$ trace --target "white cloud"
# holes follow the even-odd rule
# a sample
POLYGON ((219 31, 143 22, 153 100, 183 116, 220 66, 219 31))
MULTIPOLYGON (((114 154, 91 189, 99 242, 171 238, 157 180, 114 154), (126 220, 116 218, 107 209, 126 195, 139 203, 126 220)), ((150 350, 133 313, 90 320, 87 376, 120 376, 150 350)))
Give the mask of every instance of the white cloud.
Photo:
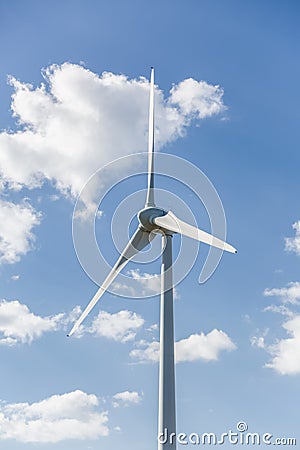
POLYGON ((35 236, 32 232, 33 227, 40 224, 41 216, 30 204, 24 201, 22 204, 16 204, 8 201, 0 200, 0 265, 5 263, 12 264, 18 262, 23 254, 24 255, 32 249, 35 240, 35 236))
POLYGON ((295 231, 295 237, 291 237, 285 238, 285 250, 289 252, 294 252, 298 255, 300 255, 300 221, 296 221, 292 226, 295 231))
POLYGON ((38 443, 55 443, 69 439, 96 439, 102 436, 106 436, 110 433, 107 426, 108 418, 108 412, 98 411, 99 401, 95 395, 76 390, 72 392, 60 395, 54 395, 41 401, 32 404, 26 403, 1 404, 0 409, 0 440, 12 439, 25 443, 31 442, 38 443))
MULTIPOLYGON (((3 131, 0 135, 0 170, 4 183, 11 187, 19 189, 24 186, 31 188, 40 186, 46 180, 51 180, 60 192, 77 196, 85 182, 94 171, 114 159, 132 153, 146 150, 149 81, 144 78, 129 79, 125 76, 105 72, 100 76, 79 65, 65 63, 61 65, 53 65, 44 71, 45 83, 38 88, 10 77, 10 83, 14 89, 12 100, 12 110, 17 122, 17 131, 3 131)), ((172 141, 183 135, 193 119, 202 119, 224 111, 222 88, 188 78, 172 88, 169 97, 165 99, 162 91, 156 86, 156 143, 158 149, 168 142, 172 141)))
POLYGON ((158 362, 159 360, 159 354, 160 346, 159 342, 155 341, 151 342, 148 342, 144 340, 140 340, 136 345, 138 348, 133 349, 130 353, 130 357, 140 362, 158 362))
POLYGON ((113 400, 113 405, 114 407, 118 407, 122 405, 126 406, 130 406, 132 404, 137 404, 141 402, 142 398, 142 397, 138 392, 134 391, 125 391, 116 394, 113 396, 114 402, 113 400))
POLYGON ((251 323, 252 320, 249 314, 246 314, 242 315, 243 322, 244 321, 247 323, 251 323))
POLYGON ((12 275, 11 278, 12 281, 18 281, 20 279, 20 275, 19 275, 15 274, 17 275, 12 275))
POLYGON ((149 328, 148 326, 147 331, 151 333, 157 331, 159 328, 157 323, 154 323, 156 324, 152 324, 149 328))
POLYGON ((227 334, 221 330, 214 329, 206 335, 204 333, 191 335, 187 338, 177 342, 175 347, 176 359, 177 362, 203 360, 210 361, 219 359, 219 356, 222 351, 231 351, 236 349, 236 347, 227 334))
POLYGON ((265 289, 264 296, 274 296, 279 298, 280 305, 270 305, 263 310, 281 314, 286 320, 282 323, 282 327, 288 336, 277 340, 274 344, 268 345, 265 343, 264 336, 257 337, 252 340, 253 344, 265 349, 271 355, 272 359, 265 366, 274 370, 283 375, 289 375, 300 374, 300 315, 298 311, 300 303, 300 282, 292 282, 281 288, 265 289))
POLYGON ((251 344, 253 347, 262 348, 262 349, 266 348, 265 338, 267 335, 269 331, 269 329, 268 328, 256 335, 253 335, 250 340, 251 344))
POLYGON ((160 275, 156 274, 145 273, 141 273, 139 269, 129 270, 127 274, 129 278, 127 283, 120 283, 117 281, 113 283, 113 288, 115 292, 121 295, 129 295, 135 297, 141 297, 155 295, 159 294, 161 289, 160 287, 161 283, 160 275), (130 285, 130 278, 138 282, 139 288, 134 287, 130 285))
MULTIPOLYGON (((21 304, 18 300, 12 301, 0 300, 0 345, 13 346, 19 344, 27 344, 41 337, 44 333, 53 331, 62 330, 66 331, 78 318, 81 314, 82 310, 79 306, 75 306, 70 313, 60 313, 53 316, 42 317, 37 315, 30 311, 27 305, 21 304)), ((128 342, 134 339, 138 331, 140 331, 146 321, 138 314, 134 312, 126 310, 122 310, 116 313, 111 313, 104 311, 100 311, 93 321, 90 327, 82 325, 74 336, 80 338, 86 333, 124 343, 128 342)))
POLYGON ((135 269, 137 270, 131 270, 129 271, 129 275, 135 280, 139 282, 142 289, 141 294, 142 296, 151 294, 151 293, 155 294, 160 293, 161 287, 161 279, 160 275, 156 274, 144 273, 140 273, 140 269, 135 269))
POLYGON ((116 313, 111 313, 104 311, 100 311, 97 317, 94 319, 91 327, 87 329, 87 331, 98 336, 104 337, 118 341, 124 343, 134 339, 138 330, 144 325, 144 319, 139 315, 133 312, 127 310, 123 310, 116 313))
MULTIPOLYGON (((231 351, 236 349, 236 345, 232 341, 226 333, 220 330, 215 329, 205 335, 204 333, 190 335, 188 338, 175 342, 175 355, 177 363, 182 362, 202 360, 209 361, 214 360, 218 360, 221 352, 224 351, 231 351)), ((131 357, 141 362, 155 362, 159 360, 159 343, 155 341, 152 342, 140 341, 137 348, 130 352, 131 357)))
POLYGON ((61 313, 51 316, 42 317, 34 314, 29 309, 27 305, 21 303, 17 300, 9 301, 3 299, 0 302, 0 345, 13 346, 19 344, 29 344, 33 341, 41 337, 44 333, 49 332, 56 331, 60 329, 66 329, 71 323, 75 321, 78 316, 81 312, 80 307, 75 307, 69 314, 61 313))
POLYGON ((252 346, 254 347, 261 348, 265 348, 265 340, 264 336, 252 336, 250 341, 252 346))
POLYGON ((265 289, 264 294, 266 296, 275 296, 279 297, 281 301, 285 304, 299 304, 300 298, 300 282, 290 282, 287 286, 283 288, 279 288, 265 289))
MULTIPOLYGON (((123 283, 120 283, 117 281, 113 283, 113 291, 121 295, 126 295, 134 297, 142 297, 146 296, 159 295, 161 291, 161 276, 158 274, 153 274, 145 272, 141 273, 139 269, 128 270, 127 274, 129 277, 127 284, 123 283), (139 287, 138 288, 130 286, 130 277, 138 283, 139 287)), ((177 290, 175 287, 173 290, 174 299, 178 299, 179 295, 177 290)))
POLYGON ((181 113, 187 117, 194 116, 200 119, 206 118, 219 113, 225 109, 222 99, 224 93, 222 88, 219 86, 214 86, 209 84, 204 81, 199 82, 191 78, 184 80, 177 85, 173 86, 170 92, 171 94, 169 101, 173 104, 177 104, 179 106, 181 113))
POLYGON ((53 202, 55 202, 59 200, 60 199, 59 195, 55 194, 51 194, 49 197, 49 199, 53 202))
MULTIPOLYGON (((279 339, 272 345, 266 345, 263 336, 252 339, 253 344, 265 349, 272 357, 271 361, 264 366, 271 368, 283 375, 291 375, 300 374, 300 316, 299 312, 300 298, 300 282, 290 282, 285 287, 268 289, 264 290, 264 295, 268 297, 279 297, 279 304, 268 306, 263 310, 281 314, 287 319, 281 326, 289 336, 279 339)), ((293 223, 292 227, 295 231, 295 237, 291 237, 285 238, 285 250, 300 255, 300 221, 293 223)))
POLYGON ((283 375, 293 375, 300 374, 300 315, 298 314, 291 319, 285 322, 283 326, 287 333, 290 337, 282 339, 275 343, 275 344, 268 347, 268 352, 272 354, 273 358, 271 362, 265 366, 271 368, 283 375))
POLYGON ((0 345, 6 345, 11 346, 20 343, 24 344, 26 343, 30 343, 34 340, 40 338, 44 333, 57 330, 64 317, 64 314, 59 314, 54 316, 44 317, 38 316, 32 313, 26 305, 22 304, 18 301, 10 301, 2 300, 0 303, 0 345))
POLYGON ((284 316, 293 316, 294 314, 287 306, 283 305, 270 305, 263 309, 265 310, 262 311, 278 313, 284 316))
POLYGON ((77 320, 80 316, 82 312, 81 306, 77 305, 71 310, 71 312, 66 315, 64 320, 63 321, 63 322, 65 326, 70 326, 68 325, 72 324, 77 321, 77 320))

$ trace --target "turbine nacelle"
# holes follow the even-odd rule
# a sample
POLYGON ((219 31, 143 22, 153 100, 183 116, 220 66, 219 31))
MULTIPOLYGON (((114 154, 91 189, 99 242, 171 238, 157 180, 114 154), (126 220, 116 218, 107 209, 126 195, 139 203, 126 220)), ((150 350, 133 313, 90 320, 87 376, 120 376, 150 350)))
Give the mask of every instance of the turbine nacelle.
POLYGON ((138 212, 137 217, 139 221, 141 228, 146 231, 151 232, 162 228, 155 224, 155 220, 156 218, 165 216, 168 212, 161 208, 155 207, 147 207, 138 212))

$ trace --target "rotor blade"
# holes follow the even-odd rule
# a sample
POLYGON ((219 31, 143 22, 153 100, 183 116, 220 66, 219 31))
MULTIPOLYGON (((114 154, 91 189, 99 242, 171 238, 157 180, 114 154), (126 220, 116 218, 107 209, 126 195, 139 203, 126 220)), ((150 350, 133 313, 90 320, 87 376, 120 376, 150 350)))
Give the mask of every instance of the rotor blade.
POLYGON ((178 233, 196 240, 232 253, 237 253, 237 251, 234 247, 210 234, 180 220, 170 211, 166 215, 159 217, 154 218, 153 221, 155 224, 162 228, 173 232, 178 233))
POLYGON ((154 68, 151 66, 150 87, 149 112, 149 120, 148 143, 148 185, 146 202, 145 207, 150 207, 155 206, 154 201, 154 68))
POLYGON ((155 236, 154 232, 150 234, 150 233, 139 228, 138 229, 128 243, 123 252, 110 272, 96 293, 79 318, 74 325, 68 336, 71 336, 79 327, 83 321, 105 292, 116 277, 119 273, 132 258, 140 251, 148 245, 155 236))

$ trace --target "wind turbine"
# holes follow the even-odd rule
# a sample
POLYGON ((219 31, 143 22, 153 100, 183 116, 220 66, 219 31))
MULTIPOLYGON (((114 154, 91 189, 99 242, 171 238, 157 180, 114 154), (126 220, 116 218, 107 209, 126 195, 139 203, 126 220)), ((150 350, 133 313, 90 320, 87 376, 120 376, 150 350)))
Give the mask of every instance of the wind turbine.
POLYGON ((175 373, 174 356, 174 329, 173 296, 172 255, 172 236, 177 233, 231 253, 237 253, 236 249, 227 243, 206 232, 199 229, 181 220, 171 211, 166 211, 156 206, 154 196, 155 192, 154 179, 155 172, 154 167, 154 70, 152 66, 150 80, 149 122, 148 145, 148 184, 145 207, 137 213, 139 224, 137 229, 128 243, 114 266, 90 302, 74 325, 68 336, 72 335, 78 328, 120 272, 133 257, 147 246, 157 234, 161 234, 162 238, 161 290, 160 305, 160 351, 159 388, 158 436, 162 436, 167 429, 168 440, 158 443, 158 450, 176 449, 175 373))

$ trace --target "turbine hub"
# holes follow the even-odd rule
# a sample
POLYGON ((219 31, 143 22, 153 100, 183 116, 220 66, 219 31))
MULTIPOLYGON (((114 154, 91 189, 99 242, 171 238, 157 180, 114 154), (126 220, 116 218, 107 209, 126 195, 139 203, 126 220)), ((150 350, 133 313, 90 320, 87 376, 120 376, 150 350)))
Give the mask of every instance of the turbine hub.
POLYGON ((157 207, 149 207, 140 211, 137 215, 139 222, 143 229, 150 232, 156 229, 158 229, 158 226, 154 224, 153 220, 154 218, 163 216, 167 214, 167 211, 157 207))

